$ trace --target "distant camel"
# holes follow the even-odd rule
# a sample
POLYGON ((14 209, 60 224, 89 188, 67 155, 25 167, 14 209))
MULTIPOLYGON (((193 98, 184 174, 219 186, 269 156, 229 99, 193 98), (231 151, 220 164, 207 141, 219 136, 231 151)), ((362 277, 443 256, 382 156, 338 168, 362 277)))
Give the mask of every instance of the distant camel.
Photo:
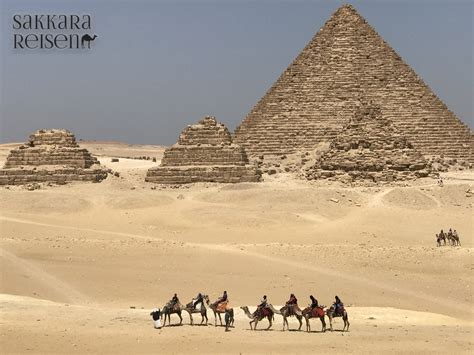
POLYGON ((446 244, 446 239, 445 235, 440 233, 441 234, 436 234, 437 244, 438 247, 441 246, 441 241, 445 242, 444 243, 445 246, 446 244))
POLYGON ((342 315, 340 314, 335 315, 335 306, 333 305, 326 311, 326 315, 328 316, 330 324, 330 330, 333 331, 332 323, 332 319, 338 317, 342 317, 344 322, 343 332, 345 330, 347 326, 347 331, 349 331, 350 324, 348 320, 348 315, 346 310, 344 308, 342 315))
POLYGON ((276 314, 282 315, 283 319, 283 329, 281 330, 285 330, 285 323, 289 331, 289 326, 287 318, 292 316, 294 315, 297 319, 299 323, 299 327, 298 330, 301 330, 302 324, 302 318, 303 316, 301 310, 296 306, 294 306, 294 312, 290 313, 289 307, 287 306, 286 305, 279 310, 275 309, 270 303, 269 308, 276 314))
POLYGON ((264 309, 263 309, 258 312, 250 313, 249 309, 247 306, 243 306, 241 307, 240 307, 249 318, 252 319, 249 323, 251 329, 256 330, 258 322, 265 318, 267 318, 269 322, 269 326, 265 329, 269 330, 272 326, 272 320, 274 317, 274 313, 269 307, 265 308, 267 311, 265 315, 264 309), (252 328, 252 323, 254 323, 254 325, 252 328))
POLYGON ((184 307, 178 301, 178 304, 172 307, 171 307, 169 303, 165 305, 162 309, 162 315, 164 315, 163 320, 163 327, 165 326, 166 322, 166 317, 168 317, 168 321, 170 324, 170 315, 172 314, 176 314, 179 316, 180 320, 179 326, 180 325, 182 324, 182 319, 181 312, 183 311, 184 307))
MULTIPOLYGON (((192 314, 195 313, 200 313, 202 318, 200 324, 202 325, 205 319, 205 326, 208 323, 207 310, 203 302, 200 307, 201 308, 195 308, 194 305, 194 300, 195 302, 194 298, 190 303, 189 302, 183 310, 189 313, 190 319, 190 324, 193 325, 193 319, 192 314)), ((203 298, 207 305, 209 305, 209 299, 208 295, 203 295, 203 298)))
MULTIPOLYGON (((232 316, 228 319, 230 319, 230 323, 229 326, 232 326, 234 321, 233 314, 233 309, 226 306, 224 308, 220 307, 218 307, 219 305, 214 303, 209 305, 209 308, 213 311, 215 319, 215 326, 217 326, 217 317, 218 315, 220 321, 220 325, 223 326, 221 316, 221 314, 225 314, 225 321, 227 322, 228 313, 231 314, 228 312, 232 311, 232 316)), ((226 331, 228 327, 226 322, 226 331)), ((228 301, 225 302, 228 304, 228 301)))
POLYGON ((85 43, 86 41, 89 49, 90 49, 90 42, 93 41, 97 38, 97 35, 95 35, 92 37, 88 34, 86 34, 81 37, 81 44, 82 48, 85 48, 85 43))
POLYGON ((314 309, 310 307, 305 308, 302 312, 304 319, 305 317, 307 331, 310 332, 311 330, 310 321, 308 321, 312 318, 319 318, 321 322, 322 326, 322 330, 320 331, 324 332, 326 329, 325 317, 324 306, 321 306, 314 309))
POLYGON ((452 240, 452 245, 455 246, 461 246, 460 239, 458 234, 455 229, 454 233, 453 231, 452 240))

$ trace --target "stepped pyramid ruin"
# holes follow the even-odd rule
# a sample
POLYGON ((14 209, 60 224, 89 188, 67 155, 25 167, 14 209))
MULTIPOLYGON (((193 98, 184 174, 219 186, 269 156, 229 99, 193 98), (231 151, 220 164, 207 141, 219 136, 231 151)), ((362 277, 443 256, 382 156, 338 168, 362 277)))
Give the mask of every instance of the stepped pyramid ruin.
POLYGON ((244 147, 250 156, 289 154, 311 149, 319 143, 333 139, 354 114, 358 98, 362 96, 373 102, 382 109, 385 117, 391 121, 395 129, 407 137, 424 156, 446 156, 474 163, 474 136, 471 130, 456 117, 422 80, 355 10, 351 5, 345 5, 338 9, 251 111, 236 130, 234 141, 244 147))
POLYGON ((260 174, 256 167, 249 165, 247 155, 242 147, 232 143, 231 134, 223 124, 216 121, 215 117, 206 116, 196 124, 187 127, 181 134, 177 143, 171 147, 165 150, 160 166, 149 169, 145 181, 163 184, 182 184, 198 182, 216 182, 223 183, 256 182, 260 180, 260 174))
POLYGON ((30 136, 28 142, 11 151, 7 158, 4 168, 0 170, 0 185, 20 185, 33 182, 45 182, 64 183, 70 181, 88 181, 99 182, 107 177, 107 171, 99 165, 99 161, 95 158, 85 149, 79 147, 73 134, 67 130, 61 129, 52 129, 48 130, 39 130, 30 136))
POLYGON ((360 180, 367 180, 375 182, 405 180, 428 176, 430 172, 430 166, 421 153, 415 149, 411 143, 403 136, 395 131, 389 120, 383 117, 380 108, 370 103, 362 103, 357 109, 351 121, 331 143, 328 149, 315 164, 306 171, 306 178, 311 179, 332 178, 348 182, 360 180))

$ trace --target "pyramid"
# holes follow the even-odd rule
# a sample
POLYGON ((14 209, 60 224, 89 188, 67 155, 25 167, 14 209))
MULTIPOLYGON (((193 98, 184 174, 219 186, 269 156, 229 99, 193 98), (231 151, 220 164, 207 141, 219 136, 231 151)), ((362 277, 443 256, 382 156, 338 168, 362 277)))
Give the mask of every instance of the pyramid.
POLYGON ((188 126, 181 134, 176 144, 165 150, 160 166, 149 169, 145 181, 163 184, 182 184, 200 182, 238 183, 239 182, 256 182, 260 180, 260 174, 256 167, 250 165, 246 153, 242 147, 232 143, 232 138, 230 133, 224 125, 211 116, 206 116, 196 124, 188 126))
POLYGON ((312 149, 319 143, 332 140, 349 121, 362 97, 371 101, 382 109, 385 117, 391 121, 395 130, 406 136, 423 155, 450 157, 474 163, 474 136, 471 130, 456 117, 422 80, 355 10, 351 5, 345 5, 337 10, 236 129, 234 141, 245 148, 250 157, 265 155, 283 155, 312 149))
POLYGON ((99 165, 101 163, 95 158, 85 149, 79 147, 73 134, 67 130, 63 129, 52 129, 46 130, 40 129, 30 136, 28 142, 11 151, 7 158, 4 168, 0 170, 0 185, 20 185, 35 182, 44 182, 63 183, 76 180, 81 181, 89 181, 98 182, 107 177, 107 171, 99 165))
POLYGON ((430 172, 430 165, 420 152, 402 135, 398 133, 383 115, 379 107, 369 102, 363 102, 357 108, 353 118, 331 142, 329 148, 314 165, 306 171, 306 176, 309 180, 326 178, 348 182, 367 180, 373 182, 387 182, 405 180, 411 180, 422 177, 427 177, 430 172))

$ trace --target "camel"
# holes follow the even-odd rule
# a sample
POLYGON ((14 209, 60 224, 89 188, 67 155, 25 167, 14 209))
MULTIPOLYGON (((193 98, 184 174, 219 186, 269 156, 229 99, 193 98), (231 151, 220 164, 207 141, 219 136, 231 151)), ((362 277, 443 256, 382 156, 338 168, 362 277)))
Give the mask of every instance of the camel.
POLYGON ((330 330, 333 331, 332 323, 332 319, 338 317, 342 317, 344 322, 343 332, 344 331, 345 331, 347 326, 347 331, 349 331, 349 328, 350 324, 348 320, 348 315, 346 310, 344 309, 343 308, 343 313, 342 315, 338 314, 336 316, 335 311, 335 306, 333 305, 326 311, 326 315, 328 316, 330 324, 330 330))
POLYGON ((252 319, 249 323, 251 329, 256 330, 258 322, 265 318, 267 318, 269 322, 269 326, 265 329, 267 330, 271 328, 272 326, 272 320, 274 317, 274 312, 268 307, 267 306, 268 312, 266 316, 263 311, 263 310, 259 312, 250 313, 248 306, 244 306, 240 307, 249 318, 252 319), (252 323, 254 323, 254 325, 252 328, 252 323))
POLYGON ((276 314, 282 315, 283 319, 283 332, 285 329, 285 323, 289 331, 289 326, 287 318, 292 316, 294 315, 297 319, 299 322, 299 326, 298 330, 301 330, 302 324, 302 318, 303 316, 301 311, 296 305, 295 308, 295 312, 290 314, 290 310, 289 309, 286 305, 279 310, 275 309, 271 304, 268 307, 276 314))
MULTIPOLYGON (((215 319, 215 326, 217 326, 217 317, 218 315, 220 321, 220 325, 223 326, 221 316, 221 314, 225 314, 226 327, 226 331, 229 326, 233 326, 234 320, 233 313, 233 309, 231 308, 223 307, 219 307, 219 304, 214 303, 209 305, 209 308, 213 311, 215 319), (230 323, 231 324, 227 325, 227 319, 229 316, 230 323), (229 314, 232 313, 231 315, 229 314)), ((228 304, 228 301, 226 301, 227 306, 228 304)))
POLYGON ((92 37, 88 34, 86 34, 81 37, 81 44, 82 48, 85 48, 85 42, 87 42, 88 46, 89 50, 90 48, 90 42, 95 40, 97 37, 97 35, 95 35, 92 37))
POLYGON ((320 331, 325 332, 326 330, 326 326, 324 308, 326 306, 321 306, 314 310, 310 307, 305 308, 302 312, 304 319, 305 317, 307 332, 311 331, 310 323, 310 319, 313 318, 319 318, 321 322, 322 326, 322 330, 320 331))
POLYGON ((452 245, 455 246, 461 246, 460 239, 458 234, 455 229, 452 235, 452 245))
POLYGON ((182 318, 181 313, 184 309, 184 307, 178 301, 178 304, 173 307, 170 306, 170 303, 168 303, 162 308, 163 322, 163 327, 165 326, 166 322, 166 316, 168 316, 168 321, 170 324, 170 315, 172 314, 176 314, 179 316, 180 320, 179 326, 180 325, 182 324, 182 318))
MULTIPOLYGON (((190 324, 193 325, 193 319, 192 314, 195 313, 200 313, 201 315, 201 321, 200 325, 202 325, 205 319, 205 326, 208 323, 207 310, 204 304, 204 303, 200 305, 200 308, 195 308, 194 305, 194 300, 195 302, 194 298, 190 303, 188 303, 184 309, 184 311, 188 312, 190 317, 190 324)), ((209 306, 209 299, 208 295, 203 295, 203 298, 206 304, 209 306)))
POLYGON ((445 242, 444 243, 445 246, 446 244, 446 239, 445 235, 440 233, 441 234, 436 234, 437 244, 438 247, 441 246, 441 241, 445 242))

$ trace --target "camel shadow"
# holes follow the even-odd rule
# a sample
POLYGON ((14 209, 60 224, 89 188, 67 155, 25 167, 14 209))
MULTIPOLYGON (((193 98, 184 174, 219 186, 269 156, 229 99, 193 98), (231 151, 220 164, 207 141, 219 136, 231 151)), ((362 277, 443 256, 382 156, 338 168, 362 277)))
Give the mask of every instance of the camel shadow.
POLYGON ((307 333, 325 333, 325 331, 320 331, 322 330, 318 331, 316 330, 312 330, 307 333))
POLYGON ((167 327, 181 327, 185 325, 183 324, 168 324, 162 328, 167 327))

